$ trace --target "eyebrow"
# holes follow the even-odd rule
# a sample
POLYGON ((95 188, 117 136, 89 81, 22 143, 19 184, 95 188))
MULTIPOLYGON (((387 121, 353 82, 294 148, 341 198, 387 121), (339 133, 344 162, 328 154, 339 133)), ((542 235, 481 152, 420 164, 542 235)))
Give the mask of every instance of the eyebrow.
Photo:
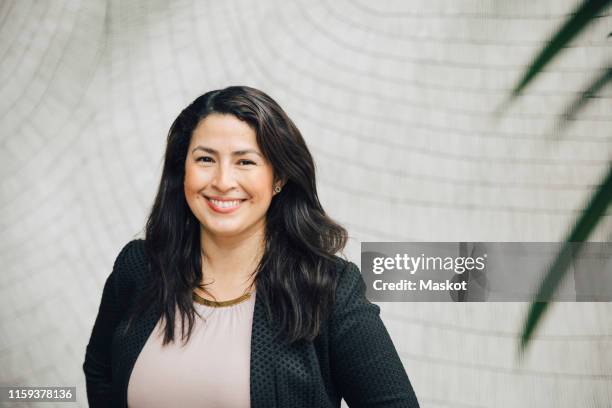
MULTIPOLYGON (((238 150, 231 153, 234 156, 239 156, 244 155, 250 153, 256 154, 262 157, 263 157, 262 154, 257 151, 253 149, 244 149, 242 150, 238 150)), ((218 151, 215 150, 211 148, 203 146, 196 146, 192 151, 194 154, 197 150, 201 150, 209 153, 212 154, 218 155, 218 151)))

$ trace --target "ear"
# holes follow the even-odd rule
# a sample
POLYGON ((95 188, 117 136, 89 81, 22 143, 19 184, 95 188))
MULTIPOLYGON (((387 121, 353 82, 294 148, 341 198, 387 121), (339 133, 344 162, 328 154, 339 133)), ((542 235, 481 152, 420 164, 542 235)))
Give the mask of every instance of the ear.
MULTIPOLYGON (((285 185, 287 181, 287 179, 283 179, 277 178, 273 183, 273 189, 277 187, 279 187, 282 189, 285 185)), ((274 192, 274 195, 279 194, 276 192, 274 192)))

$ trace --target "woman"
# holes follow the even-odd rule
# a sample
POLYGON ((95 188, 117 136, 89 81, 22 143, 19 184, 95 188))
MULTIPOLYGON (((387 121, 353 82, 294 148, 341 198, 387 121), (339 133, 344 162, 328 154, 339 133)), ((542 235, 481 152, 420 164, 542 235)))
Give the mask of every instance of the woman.
POLYGON ((379 316, 379 307, 365 299, 365 284, 356 265, 335 255, 345 247, 347 232, 326 215, 317 197, 314 162, 298 129, 275 101, 259 90, 247 87, 232 87, 203 94, 181 112, 170 128, 160 187, 146 226, 146 240, 133 240, 122 249, 105 284, 100 308, 88 346, 84 366, 90 407, 305 407, 339 407, 343 397, 350 407, 418 407, 417 399, 391 340, 379 316))

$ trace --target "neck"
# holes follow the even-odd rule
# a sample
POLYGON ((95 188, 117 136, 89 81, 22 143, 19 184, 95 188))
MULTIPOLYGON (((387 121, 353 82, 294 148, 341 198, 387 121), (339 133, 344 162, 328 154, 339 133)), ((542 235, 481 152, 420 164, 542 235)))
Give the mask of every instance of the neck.
POLYGON ((251 282, 253 272, 261 259, 265 245, 265 230, 263 229, 238 237, 220 237, 209 234, 201 227, 201 243, 203 251, 202 261, 203 283, 209 283, 215 280, 213 285, 222 288, 236 287, 251 282))

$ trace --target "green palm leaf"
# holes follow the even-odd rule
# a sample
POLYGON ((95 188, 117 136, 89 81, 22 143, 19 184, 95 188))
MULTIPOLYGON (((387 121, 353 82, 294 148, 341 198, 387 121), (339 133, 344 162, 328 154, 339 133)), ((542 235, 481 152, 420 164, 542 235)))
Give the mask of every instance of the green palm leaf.
MULTIPOLYGON (((540 286, 535 299, 549 299, 556 289, 566 274, 568 266, 572 256, 572 251, 578 252, 585 241, 606 211, 612 200, 612 162, 608 168, 608 173, 603 182, 592 197, 586 209, 582 214, 567 238, 564 244, 540 286)), ((532 302, 521 336, 520 349, 521 354, 524 351, 540 319, 548 307, 548 301, 532 302)))
POLYGON ((517 97, 520 93, 547 64, 558 54, 561 49, 579 33, 594 18, 607 6, 611 4, 612 0, 586 0, 575 10, 572 16, 548 42, 547 46, 540 52, 528 68, 524 75, 512 91, 510 99, 517 97))
MULTIPOLYGON (((594 228, 605 213, 612 199, 612 163, 610 163, 607 176, 593 195, 590 201, 571 231, 558 255, 548 270, 545 277, 538 290, 536 299, 540 300, 532 303, 525 322, 520 342, 520 353, 524 351, 548 305, 548 301, 566 274, 573 251, 577 253, 594 228)), ((603 10, 612 3, 612 0, 585 0, 577 8, 570 17, 535 58, 512 91, 510 97, 496 110, 495 117, 499 115, 527 86, 560 51, 575 37, 603 10)), ((577 99, 573 101, 565 111, 560 125, 563 126, 568 120, 572 120, 576 115, 588 102, 611 78, 611 68, 607 68, 601 76, 597 77, 577 99)))
POLYGON ((612 80, 612 67, 609 67, 604 70, 602 74, 594 79, 585 91, 584 91, 570 104, 563 114, 560 126, 564 125, 566 122, 574 119, 579 111, 585 106, 589 99, 595 97, 598 91, 604 87, 608 82, 612 80))

